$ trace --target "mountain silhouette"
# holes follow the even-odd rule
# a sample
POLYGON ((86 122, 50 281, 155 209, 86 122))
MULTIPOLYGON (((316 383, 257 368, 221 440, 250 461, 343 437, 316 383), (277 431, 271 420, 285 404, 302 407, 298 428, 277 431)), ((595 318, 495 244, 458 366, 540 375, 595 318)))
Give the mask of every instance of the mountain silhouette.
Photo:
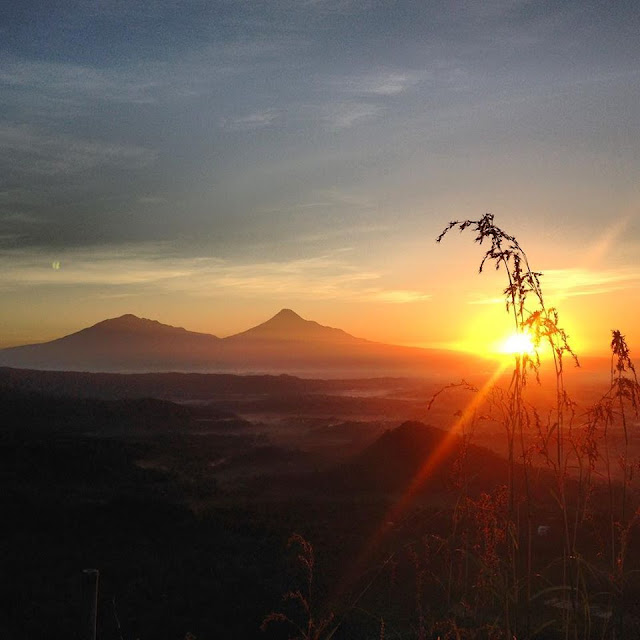
POLYGON ((173 334, 186 332, 185 328, 163 324, 157 321, 138 317, 132 314, 125 314, 115 318, 105 320, 77 333, 81 333, 99 331, 116 331, 149 333, 154 332, 166 334, 173 334))
POLYGON ((269 320, 241 333, 225 338, 230 342, 238 342, 247 340, 254 341, 303 341, 340 342, 362 343, 367 341, 352 336, 340 329, 324 326, 314 321, 304 319, 292 310, 284 308, 269 320))
POLYGON ((436 375, 449 380, 452 373, 466 375, 473 368, 486 370, 487 362, 480 359, 451 352, 383 344, 355 337, 340 329, 324 326, 314 321, 306 320, 290 309, 283 309, 267 321, 240 333, 224 338, 204 333, 194 332, 130 314, 105 320, 87 328, 49 342, 8 348, 0 351, 0 366, 28 369, 105 372, 149 372, 153 371, 251 373, 286 373, 305 376, 328 377, 360 377, 436 375))
POLYGON ((100 371, 130 371, 182 368, 185 363, 195 366, 214 361, 221 339, 213 335, 193 332, 129 314, 114 318, 108 319, 74 333, 49 342, 4 349, 0 351, 0 364, 25 368, 100 371))

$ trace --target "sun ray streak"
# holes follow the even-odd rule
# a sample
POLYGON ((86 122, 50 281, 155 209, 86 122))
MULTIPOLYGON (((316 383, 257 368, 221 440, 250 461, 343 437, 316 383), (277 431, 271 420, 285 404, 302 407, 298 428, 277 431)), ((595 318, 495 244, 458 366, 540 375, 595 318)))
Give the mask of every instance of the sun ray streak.
POLYGON ((349 588, 362 572, 366 564, 389 532, 389 527, 387 523, 399 521, 418 493, 446 457, 456 442, 456 438, 464 425, 478 408, 494 385, 509 365, 509 360, 500 363, 492 375, 478 391, 462 412, 440 443, 425 461, 399 499, 386 512, 380 524, 363 547, 360 553, 347 569, 338 585, 334 598, 339 598, 349 588))

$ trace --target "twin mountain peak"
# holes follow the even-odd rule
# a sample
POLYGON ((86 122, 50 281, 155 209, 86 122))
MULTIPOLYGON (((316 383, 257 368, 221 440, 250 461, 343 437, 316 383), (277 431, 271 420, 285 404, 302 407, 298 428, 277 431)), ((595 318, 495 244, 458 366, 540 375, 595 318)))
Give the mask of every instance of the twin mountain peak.
POLYGON ((119 317, 105 320, 79 332, 92 335, 99 339, 100 335, 131 333, 140 335, 151 334, 160 334, 176 336, 190 334, 201 336, 206 336, 212 339, 237 342, 244 340, 323 340, 339 342, 345 341, 364 342, 363 340, 354 337, 340 329, 324 326, 314 321, 306 320, 292 310, 285 308, 267 321, 240 333, 232 335, 226 338, 222 338, 209 334, 189 331, 183 328, 164 324, 157 321, 139 317, 132 314, 126 314, 119 317))
POLYGON ((290 309, 283 309, 270 319, 245 331, 223 338, 211 334, 194 332, 130 314, 106 320, 50 342, 0 349, 0 366, 28 369, 106 372, 137 372, 168 371, 246 374, 259 373, 310 375, 325 377, 364 377, 424 375, 427 370, 436 371, 440 376, 456 360, 468 368, 469 356, 456 356, 446 352, 378 343, 355 337, 340 329, 328 327, 301 317, 290 309))

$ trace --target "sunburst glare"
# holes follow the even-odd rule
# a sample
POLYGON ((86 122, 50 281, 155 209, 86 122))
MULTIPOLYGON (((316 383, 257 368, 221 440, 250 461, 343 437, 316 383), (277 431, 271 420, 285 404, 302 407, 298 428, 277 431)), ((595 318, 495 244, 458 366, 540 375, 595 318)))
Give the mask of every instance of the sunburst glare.
POLYGON ((500 348, 500 352, 504 354, 523 354, 532 355, 535 351, 535 346, 531 335, 527 332, 518 332, 510 335, 503 341, 500 348))

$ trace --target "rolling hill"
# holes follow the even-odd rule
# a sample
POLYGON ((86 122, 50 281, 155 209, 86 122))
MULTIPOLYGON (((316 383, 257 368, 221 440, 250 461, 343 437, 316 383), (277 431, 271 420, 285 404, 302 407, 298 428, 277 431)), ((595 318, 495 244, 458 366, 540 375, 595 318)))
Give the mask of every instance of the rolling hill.
POLYGON ((499 455, 483 447, 473 444, 465 444, 459 436, 450 434, 444 430, 415 421, 408 421, 395 428, 388 430, 367 447, 342 469, 342 479, 347 487, 387 492, 405 490, 419 474, 425 464, 435 452, 439 452, 436 456, 437 462, 418 488, 418 492, 438 493, 449 491, 456 480, 456 461, 465 461, 463 467, 469 475, 466 479, 469 489, 486 490, 504 482, 507 477, 507 461, 499 455))

